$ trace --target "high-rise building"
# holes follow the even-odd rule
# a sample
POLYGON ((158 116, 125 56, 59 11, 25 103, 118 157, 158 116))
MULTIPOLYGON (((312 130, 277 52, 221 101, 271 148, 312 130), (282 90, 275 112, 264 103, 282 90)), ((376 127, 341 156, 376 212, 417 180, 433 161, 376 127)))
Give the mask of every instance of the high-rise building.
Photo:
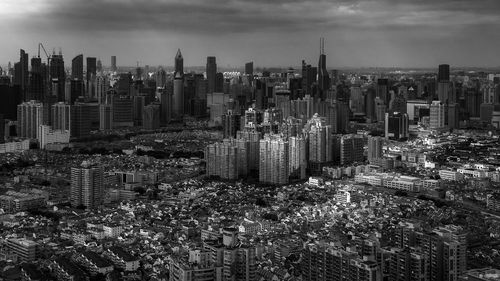
POLYGON ((253 62, 249 62, 245 64, 245 74, 251 76, 253 76, 253 62))
POLYGON ((76 100, 80 99, 79 98, 84 96, 84 81, 82 80, 76 79, 72 79, 70 82, 70 91, 69 96, 67 102, 71 104, 74 104, 76 100))
POLYGON ((380 98, 386 106, 389 102, 390 97, 389 94, 389 83, 388 79, 377 79, 377 86, 376 97, 380 98))
POLYGON ((157 71, 155 75, 156 87, 159 88, 163 88, 165 85, 167 81, 167 75, 166 71, 162 68, 160 67, 158 71, 157 71))
POLYGON ((18 85, 0 84, 0 94, 2 101, 0 104, 0 112, 4 115, 4 119, 17 120, 17 107, 22 101, 20 86, 18 85))
POLYGON ((377 159, 382 157, 383 153, 383 145, 384 141, 382 137, 377 137, 369 136, 368 139, 368 161, 372 161, 372 159, 377 159))
POLYGON ((57 130, 70 131, 71 129, 71 106, 68 104, 63 102, 59 102, 57 103, 52 105, 51 108, 51 119, 52 129, 57 130))
POLYGON ((407 139, 409 136, 409 121, 408 114, 404 113, 395 112, 393 113, 385 113, 385 139, 391 139, 396 140, 407 139))
POLYGON ((218 176, 222 179, 238 179, 238 165, 237 167, 238 148, 230 143, 217 143, 208 145, 205 151, 205 154, 207 162, 207 176, 218 176))
POLYGON ((440 82, 445 82, 450 81, 450 65, 446 64, 440 64, 438 68, 438 74, 437 81, 440 82))
POLYGON ((234 113, 232 110, 228 110, 228 112, 222 116, 223 137, 226 138, 236 138, 237 132, 238 131, 240 130, 241 126, 241 115, 239 114, 234 113))
POLYGON ((331 127, 325 124, 325 118, 321 118, 316 114, 309 120, 310 126, 310 131, 308 132, 309 140, 309 150, 308 148, 309 162, 316 164, 322 164, 330 162, 333 160, 332 156, 333 142, 331 130, 331 127))
POLYGON ((4 143, 5 139, 5 121, 3 115, 4 114, 0 114, 0 143, 4 143))
POLYGON ((207 56, 206 72, 206 76, 208 83, 207 93, 210 94, 215 92, 216 90, 216 76, 217 70, 216 57, 210 56, 208 58, 207 56))
POLYGON ((364 162, 364 154, 363 156, 364 148, 364 138, 360 135, 344 135, 340 137, 340 164, 345 165, 357 162, 364 162))
POLYGON ((293 136, 289 138, 289 169, 290 177, 298 179, 305 179, 307 175, 306 176, 306 171, 308 162, 307 153, 308 148, 307 145, 307 140, 302 136, 293 136))
POLYGON ((19 262, 30 262, 35 260, 37 256, 37 251, 38 245, 35 241, 23 238, 12 238, 6 240, 6 248, 17 256, 19 262))
POLYGON ((18 130, 17 135, 22 138, 27 138, 36 139, 38 131, 38 126, 41 125, 47 124, 48 118, 48 111, 46 107, 41 102, 33 101, 25 102, 17 106, 17 110, 18 130))
POLYGON ((184 79, 182 74, 176 71, 173 83, 172 109, 172 117, 177 120, 183 119, 182 118, 184 114, 184 79))
POLYGON ((71 127, 70 131, 72 137, 85 137, 89 135, 91 131, 95 130, 99 130, 100 126, 99 105, 98 103, 82 103, 78 102, 71 106, 71 127))
POLYGON ((143 116, 142 118, 143 128, 147 130, 152 130, 159 129, 160 127, 160 104, 159 104, 153 103, 155 104, 151 104, 144 106, 143 113, 142 111, 143 116))
POLYGON ((183 57, 180 50, 179 48, 175 57, 175 73, 181 73, 179 74, 184 75, 183 61, 183 57))
POLYGON ((287 184, 289 181, 289 145, 288 141, 283 139, 279 136, 275 135, 266 135, 260 142, 260 151, 259 155, 260 159, 259 166, 259 181, 261 182, 275 184, 287 184))
POLYGON ((111 56, 111 71, 117 71, 117 63, 116 56, 111 56))
POLYGON ((242 139, 249 142, 248 161, 248 169, 255 172, 259 170, 259 166, 260 158, 259 154, 260 148, 260 141, 262 137, 262 133, 259 132, 253 129, 248 128, 242 131, 237 131, 237 139, 242 139))
POLYGON ((29 62, 29 58, 27 53, 22 49, 20 51, 20 61, 14 65, 14 75, 13 84, 16 85, 20 86, 21 93, 23 101, 27 101, 27 96, 29 77, 28 66, 29 62))
POLYGON ((95 57, 87 57, 86 60, 86 81, 90 81, 96 76, 97 66, 97 62, 95 57))
POLYGON ((54 53, 52 56, 50 66, 50 74, 52 86, 52 96, 56 95, 55 99, 60 102, 61 101, 65 101, 65 88, 66 74, 64 65, 64 61, 63 57, 62 52, 59 52, 58 56, 54 53))
POLYGON ((429 123, 430 128, 436 129, 439 128, 443 128, 445 125, 445 109, 444 104, 443 104, 439 101, 433 101, 431 105, 430 106, 430 125, 429 123))
POLYGON ((318 83, 319 95, 318 97, 323 101, 326 97, 326 92, 330 87, 330 79, 329 74, 326 67, 326 56, 324 53, 324 38, 321 38, 320 45, 320 55, 318 65, 318 83))
POLYGON ((134 123, 133 120, 133 100, 128 96, 113 96, 112 100, 113 124, 113 128, 128 127, 132 127, 134 123))
POLYGON ((28 95, 29 99, 34 100, 43 101, 45 97, 47 84, 46 78, 47 76, 47 69, 45 64, 42 64, 41 58, 35 57, 31 59, 31 73, 29 81, 29 91, 28 95))
POLYGON ((71 168, 71 203, 72 207, 84 207, 88 209, 96 208, 102 204, 103 195, 104 173, 102 167, 85 162, 84 161, 80 167, 75 167, 71 168))
POLYGON ((71 78, 74 79, 78 79, 82 81, 83 81, 83 54, 79 54, 81 55, 77 55, 72 61, 72 67, 71 78))

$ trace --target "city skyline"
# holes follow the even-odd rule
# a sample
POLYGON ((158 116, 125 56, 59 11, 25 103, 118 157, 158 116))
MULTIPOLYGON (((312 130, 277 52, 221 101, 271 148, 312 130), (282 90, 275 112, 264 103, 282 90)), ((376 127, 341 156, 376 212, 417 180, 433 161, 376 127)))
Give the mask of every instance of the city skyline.
POLYGON ((281 0, 268 3, 263 1, 217 0, 209 4, 203 1, 150 1, 142 3, 115 0, 107 1, 9 1, 0 3, 0 30, 11 38, 4 44, 0 59, 2 65, 17 59, 19 49, 23 48, 32 56, 36 55, 38 43, 43 43, 50 52, 53 47, 58 51, 60 46, 67 60, 81 53, 87 56, 100 58, 104 65, 109 65, 111 55, 117 55, 118 66, 151 65, 170 65, 178 48, 182 49, 186 66, 201 66, 208 56, 216 56, 220 66, 243 66, 246 61, 254 61, 257 67, 275 67, 298 66, 302 58, 308 61, 316 61, 319 53, 318 38, 324 37, 328 68, 357 67, 379 67, 424 68, 447 62, 457 66, 498 67, 500 62, 495 58, 500 39, 494 34, 500 25, 500 6, 495 0, 467 1, 401 1, 387 0, 379 1, 365 0, 347 1, 341 0, 329 1, 323 0, 311 1, 281 0))

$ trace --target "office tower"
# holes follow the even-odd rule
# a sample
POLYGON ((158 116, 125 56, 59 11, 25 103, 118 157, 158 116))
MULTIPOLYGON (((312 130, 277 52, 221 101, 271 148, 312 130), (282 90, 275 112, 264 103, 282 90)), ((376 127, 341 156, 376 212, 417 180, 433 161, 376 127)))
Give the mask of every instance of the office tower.
POLYGON ((150 103, 149 99, 146 95, 142 94, 141 94, 139 95, 132 96, 133 105, 132 114, 133 118, 134 126, 142 126, 143 116, 143 107, 150 103))
POLYGON ((381 122, 385 120, 385 116, 387 109, 386 105, 385 104, 381 98, 377 97, 375 99, 375 112, 376 120, 379 122, 381 122))
POLYGON ((377 116, 376 117, 375 105, 375 101, 376 93, 375 89, 371 88, 368 88, 366 94, 366 99, 365 103, 366 107, 366 118, 370 121, 372 122, 376 120, 377 116))
POLYGON ((438 100, 442 102, 444 104, 456 102, 455 101, 452 85, 450 81, 439 81, 437 84, 437 90, 438 100))
POLYGON ((260 148, 259 159, 260 157, 259 167, 259 181, 261 182, 275 184, 287 184, 289 180, 289 144, 287 140, 285 140, 278 136, 274 135, 266 135, 260 142, 259 150, 260 148))
POLYGON ((312 87, 315 82, 316 82, 316 78, 318 71, 317 67, 312 67, 303 60, 302 61, 302 91, 303 89, 305 95, 309 95, 313 96, 313 91, 312 87))
POLYGON ((336 104, 337 120, 337 133, 347 133, 349 132, 350 112, 349 105, 344 102, 340 102, 336 104))
POLYGON ((83 54, 79 54, 81 55, 77 55, 72 61, 72 67, 71 78, 74 79, 78 79, 82 81, 83 81, 83 54))
POLYGON ((389 92, 389 83, 388 79, 377 79, 377 86, 376 97, 380 98, 386 106, 389 102, 389 97, 390 99, 389 92))
POLYGON ((359 85, 353 85, 350 90, 350 99, 349 103, 351 111, 356 114, 360 114, 365 113, 365 99, 363 95, 363 91, 359 85))
POLYGON ((307 153, 308 148, 307 144, 307 140, 302 136, 293 136, 289 138, 289 171, 290 177, 298 179, 305 179, 307 175, 306 176, 306 171, 308 162, 307 153))
POLYGON ((39 125, 47 124, 48 119, 48 115, 47 108, 42 103, 35 101, 28 101, 30 102, 25 102, 17 106, 17 110, 18 130, 17 135, 22 138, 27 138, 36 139, 39 125))
POLYGON ((82 80, 76 79, 72 79, 70 82, 70 93, 69 98, 67 101, 68 103, 73 104, 74 104, 77 99, 84 96, 84 81, 82 80))
POLYGON ((14 76, 13 83, 14 85, 18 85, 20 88, 21 93, 23 101, 27 101, 28 82, 29 76, 28 68, 29 58, 27 53, 22 49, 20 49, 20 61, 14 64, 14 76))
POLYGON ((95 94, 97 98, 98 103, 102 104, 106 102, 106 96, 107 92, 110 87, 110 82, 106 76, 105 76, 100 75, 96 77, 95 86, 95 94))
POLYGON ((340 161, 341 165, 345 165, 358 162, 364 162, 364 158, 363 154, 364 150, 364 138, 360 135, 345 135, 340 138, 340 161))
POLYGON ((219 72, 216 73, 215 84, 215 92, 220 93, 226 93, 229 91, 225 91, 224 88, 225 82, 223 73, 219 72))
POLYGON ((87 57, 86 60, 86 80, 87 82, 92 80, 96 75, 97 66, 96 59, 95 57, 87 57))
POLYGON ((368 139, 368 161, 375 159, 381 158, 383 154, 383 145, 384 141, 382 137, 377 137, 369 136, 368 139))
POLYGON ((245 74, 251 76, 252 78, 253 74, 253 62, 249 62, 245 64, 245 74))
POLYGON ((183 57, 179 48, 178 50, 175 57, 175 73, 181 73, 179 74, 184 75, 183 61, 183 57))
POLYGON ((50 67, 50 74, 52 85, 52 96, 56 95, 55 99, 58 101, 65 101, 65 88, 66 74, 64 65, 64 61, 61 50, 58 55, 54 54, 52 55, 50 67))
POLYGON ((113 128, 113 114, 112 105, 110 104, 100 104, 99 107, 99 130, 103 131, 104 130, 109 130, 113 128))
POLYGON ((43 101, 45 96, 46 88, 46 79, 45 79, 47 72, 46 65, 42 63, 40 58, 31 58, 31 73, 29 79, 29 90, 28 95, 29 99, 34 100, 43 101))
POLYGON ((330 79, 326 66, 326 56, 324 53, 324 38, 321 38, 320 43, 320 55, 318 65, 318 81, 319 97, 321 100, 325 100, 326 96, 326 92, 330 87, 330 79))
POLYGON ((85 137, 89 136, 91 131, 99 130, 100 125, 99 108, 99 104, 95 103, 82 103, 78 102, 71 106, 71 127, 70 131, 72 137, 85 137))
POLYGON ((256 130, 250 129, 245 130, 237 132, 237 139, 242 139, 249 142, 249 149, 248 156, 249 154, 248 163, 248 169, 254 172, 259 170, 259 164, 260 158, 259 154, 260 148, 260 139, 262 138, 262 134, 256 130))
POLYGON ((332 146, 333 148, 332 138, 331 127, 325 124, 325 118, 322 118, 315 114, 308 123, 310 124, 310 129, 308 133, 309 139, 309 145, 308 150, 309 160, 310 164, 322 164, 327 163, 332 161, 332 146))
POLYGON ((236 113, 231 110, 228 110, 227 114, 222 115, 223 137, 226 138, 235 138, 237 134, 237 131, 240 130, 241 126, 241 115, 236 113))
POLYGON ((396 113, 385 113, 385 138, 393 140, 403 140, 409 138, 409 122, 408 115, 405 113, 394 112, 396 113))
POLYGON ((116 56, 111 56, 111 71, 115 72, 116 70, 117 72, 117 63, 116 56))
POLYGON ((208 83, 207 93, 210 94, 216 91, 216 76, 217 70, 216 57, 210 56, 208 58, 207 56, 206 72, 206 76, 208 83))
POLYGON ((80 167, 75 167, 71 168, 71 207, 83 207, 89 209, 95 208, 101 205, 102 203, 104 176, 103 168, 99 166, 88 163, 84 161, 80 167))
POLYGON ((103 69, 102 61, 99 59, 98 58, 96 65, 96 69, 98 73, 101 73, 103 69))
POLYGON ((437 82, 446 82, 450 81, 450 66, 447 64, 443 64, 439 65, 438 73, 437 82))
POLYGON ((183 119, 182 118, 184 114, 184 79, 182 74, 178 72, 175 73, 173 88, 172 105, 172 117, 177 120, 183 119))
POLYGON ((459 113, 460 115, 459 109, 459 105, 456 103, 450 103, 447 105, 448 109, 448 113, 447 124, 449 128, 454 129, 458 128, 459 126, 459 113))
POLYGON ((22 101, 20 86, 18 85, 13 86, 8 84, 0 84, 0 95, 1 99, 0 106, 0 113, 4 114, 5 119, 13 120, 17 120, 17 107, 22 101))
POLYGON ((430 128, 434 129, 443 128, 445 125, 445 109, 444 104, 443 104, 439 101, 433 101, 431 105, 430 106, 430 128))
POLYGON ((59 102, 57 103, 52 105, 51 108, 51 118, 52 129, 57 130, 65 130, 70 131, 71 129, 71 105, 68 104, 63 102, 59 102))
POLYGON ((143 115, 142 119, 143 124, 143 128, 147 130, 155 130, 160 128, 160 104, 151 104, 144 106, 144 108, 142 113, 143 115))
POLYGON ((0 113, 0 143, 4 143, 5 139, 5 121, 3 116, 4 115, 0 113))
POLYGON ((133 101, 131 97, 125 96, 113 96, 112 100, 113 122, 113 128, 128 127, 133 127, 133 101))
POLYGON ((155 74, 156 87, 159 88, 163 88, 165 85, 167 81, 167 75, 166 71, 162 68, 160 67, 158 71, 155 74))

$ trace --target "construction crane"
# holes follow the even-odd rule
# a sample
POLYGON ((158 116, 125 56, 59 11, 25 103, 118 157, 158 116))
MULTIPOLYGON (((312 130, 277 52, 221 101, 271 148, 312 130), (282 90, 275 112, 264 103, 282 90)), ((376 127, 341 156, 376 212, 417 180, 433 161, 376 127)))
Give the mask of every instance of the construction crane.
POLYGON ((38 58, 40 58, 40 49, 42 49, 45 54, 47 58, 47 63, 49 63, 50 58, 51 58, 46 51, 42 43, 39 43, 38 46, 38 58))

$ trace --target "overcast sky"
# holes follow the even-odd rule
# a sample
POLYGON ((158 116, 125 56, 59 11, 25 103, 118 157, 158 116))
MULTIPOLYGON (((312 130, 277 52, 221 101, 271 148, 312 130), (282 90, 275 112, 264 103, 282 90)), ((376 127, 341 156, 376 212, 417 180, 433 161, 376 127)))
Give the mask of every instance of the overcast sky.
POLYGON ((89 56, 100 57, 104 65, 110 65, 110 55, 117 55, 118 65, 135 65, 138 60, 141 65, 172 65, 178 47, 182 50, 185 65, 205 65, 207 56, 216 56, 218 65, 242 66, 246 61, 254 61, 255 66, 298 66, 303 58, 316 66, 318 59, 320 37, 325 37, 326 43, 327 64, 329 68, 374 66, 383 67, 434 67, 441 63, 448 63, 454 66, 500 66, 500 0, 254 0, 0 0, 0 33, 2 37, 0 45, 0 64, 17 61, 20 48, 24 48, 31 56, 36 54, 38 42, 42 42, 49 51, 61 47, 67 64, 79 53, 89 56))

